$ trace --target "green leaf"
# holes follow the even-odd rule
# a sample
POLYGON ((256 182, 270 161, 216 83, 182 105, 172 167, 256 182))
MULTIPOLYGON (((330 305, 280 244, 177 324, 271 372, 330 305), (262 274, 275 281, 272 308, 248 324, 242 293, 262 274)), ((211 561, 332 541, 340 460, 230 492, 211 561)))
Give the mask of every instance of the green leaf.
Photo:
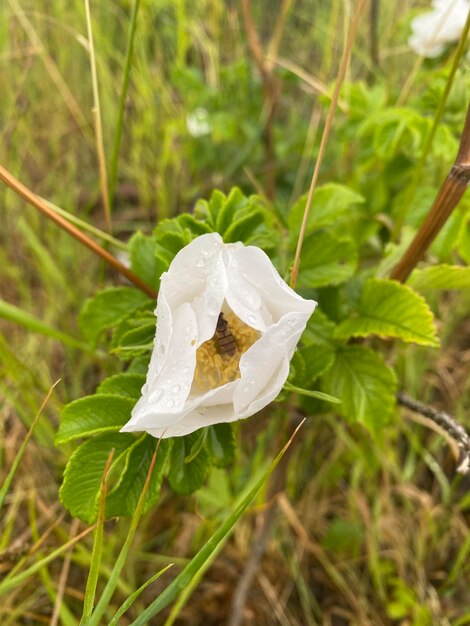
POLYGON ((86 301, 81 311, 79 320, 80 326, 85 336, 91 343, 96 341, 100 333, 106 329, 114 326, 133 314, 137 310, 145 306, 154 306, 154 302, 145 294, 141 291, 137 289, 128 287, 117 287, 107 289, 99 293, 94 297, 86 301))
POLYGON ((302 378, 295 378, 292 383, 301 387, 308 387, 315 380, 326 372, 332 365, 334 361, 334 351, 332 347, 328 345, 312 345, 306 347, 300 348, 297 352, 300 358, 302 358, 305 368, 304 374, 302 378))
POLYGON ((259 211, 254 210, 251 213, 233 221, 229 227, 225 232, 224 237, 224 241, 228 243, 240 241, 246 242, 250 238, 257 227, 263 223, 264 219, 264 215, 259 211))
POLYGON ((207 430, 206 446, 213 463, 218 467, 225 467, 233 460, 235 451, 235 442, 232 425, 228 423, 223 423, 210 426, 207 430))
POLYGON ((302 342, 308 345, 312 344, 319 345, 324 345, 328 346, 332 344, 335 327, 335 325, 318 306, 314 313, 309 320, 302 336, 302 342))
POLYGON ((335 334, 337 338, 343 338, 374 335, 399 338, 407 342, 412 342, 423 345, 439 346, 432 313, 424 298, 408 287, 397 282, 371 278, 364 283, 358 306, 358 317, 345 320, 337 328, 335 334))
POLYGON ((141 389, 145 382, 145 375, 137 374, 132 374, 125 372, 109 377, 103 380, 97 389, 96 394, 113 395, 123 396, 137 400, 141 397, 141 389))
MULTIPOLYGON (((312 204, 307 223, 307 234, 327 225, 334 224, 340 218, 351 212, 356 204, 365 202, 363 196, 343 185, 335 183, 328 183, 317 188, 314 194, 312 204)), ((288 219, 289 230, 291 234, 291 244, 296 242, 298 233, 302 222, 307 200, 308 194, 304 194, 297 201, 290 211, 288 219)))
POLYGON ((422 269, 415 269, 409 278, 407 282, 410 286, 419 291, 424 291, 434 289, 442 289, 446 290, 459 289, 465 289, 470 287, 470 267, 455 265, 442 264, 422 269))
POLYGON ((71 514, 89 524, 94 522, 97 515, 101 481, 104 469, 111 449, 115 450, 111 467, 115 467, 119 462, 126 449, 136 443, 136 439, 133 435, 124 433, 103 435, 92 439, 84 443, 74 451, 65 470, 63 482, 59 493, 61 501, 71 514))
POLYGON ((60 426, 54 442, 58 445, 80 437, 84 437, 109 431, 119 430, 130 418, 132 409, 136 403, 133 399, 115 395, 94 395, 78 399, 65 406, 62 415, 60 426))
POLYGON ((388 421, 394 408, 397 383, 394 371, 386 365, 380 354, 362 346, 342 346, 337 353, 334 364, 325 375, 323 388, 325 392, 339 398, 342 402, 336 410, 351 421, 362 423, 372 431, 378 432, 388 421))
MULTIPOLYGON (((157 444, 157 439, 145 434, 135 445, 127 450, 125 466, 118 483, 108 495, 106 505, 106 517, 122 516, 133 516, 147 476, 151 460, 157 444)), ((171 448, 171 440, 166 439, 160 442, 154 467, 146 496, 143 512, 147 511, 154 505, 158 498, 162 481, 167 465, 171 448)))
POLYGON ((353 242, 346 238, 337 238, 325 232, 314 233, 306 238, 303 245, 298 282, 298 287, 317 287, 337 285, 345 281, 353 275, 357 262, 357 253, 353 242))
POLYGON ((230 192, 228 196, 224 196, 224 200, 218 209, 216 220, 216 229, 220 234, 224 236, 227 230, 233 222, 236 213, 242 209, 247 205, 247 199, 238 187, 234 187, 230 192))
POLYGON ((173 448, 171 458, 171 466, 169 474, 169 481, 173 490, 181 494, 190 494, 197 490, 205 481, 210 467, 210 462, 209 457, 204 447, 200 447, 198 454, 195 457, 192 453, 194 444, 199 440, 199 433, 193 433, 184 437, 180 437, 174 438, 173 448), (187 461, 191 454, 191 461, 187 461))
POLYGON ((156 242, 155 237, 143 235, 139 230, 133 235, 129 241, 129 247, 132 271, 142 278, 148 285, 157 288, 160 276, 158 273, 158 268, 156 256, 156 242))

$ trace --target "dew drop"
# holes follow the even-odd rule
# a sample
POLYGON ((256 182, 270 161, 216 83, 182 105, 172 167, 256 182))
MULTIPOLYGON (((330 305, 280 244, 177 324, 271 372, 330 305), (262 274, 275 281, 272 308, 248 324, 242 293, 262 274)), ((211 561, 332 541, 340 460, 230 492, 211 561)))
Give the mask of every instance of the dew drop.
POLYGON ((161 398, 163 395, 163 391, 161 388, 157 388, 150 392, 149 397, 149 401, 152 402, 158 402, 161 398))
POLYGON ((204 267, 205 263, 204 259, 200 258, 195 261, 195 266, 199 268, 200 268, 204 267))
POLYGON ((189 368, 188 366, 184 366, 181 371, 182 371, 183 374, 187 374, 189 372, 189 368))
POLYGON ((172 408, 174 405, 174 400, 170 399, 166 402, 166 406, 169 408, 172 408))
POLYGON ((252 323, 255 323, 257 320, 257 316, 253 314, 250 314, 248 317, 248 321, 252 323))
POLYGON ((178 393, 180 390, 180 386, 176 384, 176 385, 173 386, 171 390, 174 394, 178 393))
POLYGON ((293 318, 288 321, 288 326, 293 327, 297 324, 297 318, 293 318))

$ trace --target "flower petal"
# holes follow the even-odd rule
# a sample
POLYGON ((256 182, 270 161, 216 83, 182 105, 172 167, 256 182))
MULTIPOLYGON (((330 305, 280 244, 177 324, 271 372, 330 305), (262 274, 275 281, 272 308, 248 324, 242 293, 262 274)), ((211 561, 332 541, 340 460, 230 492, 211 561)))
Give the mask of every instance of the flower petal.
POLYGON ((270 325, 277 322, 285 315, 291 311, 304 312, 308 319, 313 311, 315 305, 314 301, 303 299, 289 287, 277 272, 268 256, 261 249, 251 246, 235 245, 227 246, 229 259, 227 266, 228 287, 226 297, 227 303, 236 315, 243 321, 254 328, 263 332, 270 325))
POLYGON ((289 362, 315 304, 310 300, 310 311, 307 316, 304 312, 291 312, 287 314, 276 324, 270 327, 242 356, 240 360, 240 368, 241 376, 239 386, 235 389, 233 402, 236 414, 240 417, 245 416, 250 406, 257 398, 266 397, 275 397, 280 391, 287 377, 288 371, 285 367, 281 370, 286 373, 284 379, 276 375, 280 370, 284 362, 289 362))
MULTIPOLYGON (((161 370, 156 374, 154 367, 150 368, 147 377, 147 381, 143 389, 143 394, 133 409, 131 419, 121 430, 125 432, 142 430, 151 427, 163 427, 176 421, 183 410, 192 385, 196 360, 196 347, 191 338, 197 335, 196 317, 190 305, 186 303, 179 306, 173 317, 173 327, 166 353, 167 357, 161 370)), ((154 353, 151 359, 155 365, 154 353)))

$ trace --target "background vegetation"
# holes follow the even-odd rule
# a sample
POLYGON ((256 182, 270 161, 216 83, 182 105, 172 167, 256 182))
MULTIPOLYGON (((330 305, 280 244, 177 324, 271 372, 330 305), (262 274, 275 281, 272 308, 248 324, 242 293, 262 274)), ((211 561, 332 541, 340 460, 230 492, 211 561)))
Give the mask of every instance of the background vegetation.
MULTIPOLYGON (((216 531, 242 493, 257 480, 293 430, 288 425, 280 435, 279 424, 300 412, 310 417, 270 483, 247 512, 189 600, 170 618, 168 612, 149 623, 208 624, 453 624, 470 624, 468 478, 455 474, 455 449, 419 415, 395 409, 389 423, 371 430, 309 402, 292 401, 236 426, 237 456, 228 469, 213 469, 205 484, 194 496, 177 496, 165 484, 158 504, 143 516, 106 620, 139 585, 170 562, 174 567, 146 589, 120 623, 128 625, 216 531), (242 589, 252 563, 255 573, 246 595, 242 589)), ((237 186, 247 195, 259 193, 280 231, 272 230, 279 268, 288 272, 307 191, 350 19, 349 2, 253 2, 253 20, 267 57, 269 80, 263 79, 260 65, 247 43, 246 26, 239 2, 150 0, 140 3, 119 158, 114 158, 132 2, 95 0, 91 6, 104 150, 111 186, 112 252, 125 255, 129 237, 138 230, 149 235, 162 220, 193 209, 197 200, 237 186)), ((78 315, 84 301, 106 285, 126 285, 86 249, 1 186, 0 288, 2 307, 0 314, 1 419, 0 470, 5 477, 49 388, 61 378, 39 420, 0 514, 0 572, 17 574, 36 561, 42 567, 2 594, 1 624, 76 624, 80 618, 93 547, 91 534, 49 562, 41 560, 87 527, 64 510, 57 494, 73 445, 53 446, 63 405, 94 391, 102 378, 120 371, 119 359, 91 350, 78 327, 78 315)), ((435 60, 420 60, 408 48, 409 23, 423 2, 378 3, 378 17, 368 8, 359 30, 320 176, 320 184, 345 185, 330 196, 344 208, 332 212, 334 227, 358 242, 360 265, 346 249, 334 279, 344 291, 332 287, 329 273, 323 283, 298 283, 335 322, 341 320, 363 277, 373 268, 386 277, 429 207, 456 154, 470 92, 469 60, 463 56, 432 145, 426 143, 447 82, 455 48, 435 60)), ((82 1, 8 0, 0 5, 1 138, 0 162, 38 194, 101 231, 108 231, 96 145, 96 123, 85 6, 82 1)), ((394 345, 374 338, 370 343, 398 372, 400 388, 468 423, 469 291, 425 291, 438 322, 441 348, 394 345)), ((465 197, 432 248, 428 263, 464 263, 470 260, 469 198, 465 197)), ((128 519, 106 522, 99 590, 106 581, 129 531, 128 519)))

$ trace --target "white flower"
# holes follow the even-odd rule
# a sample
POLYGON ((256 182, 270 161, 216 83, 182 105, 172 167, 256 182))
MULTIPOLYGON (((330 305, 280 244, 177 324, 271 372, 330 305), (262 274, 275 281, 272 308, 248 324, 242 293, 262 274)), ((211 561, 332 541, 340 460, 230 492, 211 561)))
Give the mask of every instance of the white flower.
POLYGON ((470 8, 470 0, 432 0, 433 10, 418 16, 412 20, 411 24, 412 34, 408 41, 411 48, 417 53, 423 56, 431 58, 437 57, 444 51, 447 44, 460 39, 470 8))
POLYGON ((131 419, 121 431, 146 431, 156 437, 183 436, 205 426, 247 418, 260 410, 279 395, 288 375, 289 363, 297 343, 317 303, 298 296, 280 277, 266 254, 259 248, 238 243, 224 244, 217 232, 198 237, 177 254, 168 271, 162 275, 156 310, 157 326, 154 347, 142 395, 133 410, 131 419))
POLYGON ((199 137, 210 134, 212 129, 210 123, 208 111, 205 108, 199 107, 192 112, 187 115, 186 122, 187 129, 189 133, 192 137, 199 137))

